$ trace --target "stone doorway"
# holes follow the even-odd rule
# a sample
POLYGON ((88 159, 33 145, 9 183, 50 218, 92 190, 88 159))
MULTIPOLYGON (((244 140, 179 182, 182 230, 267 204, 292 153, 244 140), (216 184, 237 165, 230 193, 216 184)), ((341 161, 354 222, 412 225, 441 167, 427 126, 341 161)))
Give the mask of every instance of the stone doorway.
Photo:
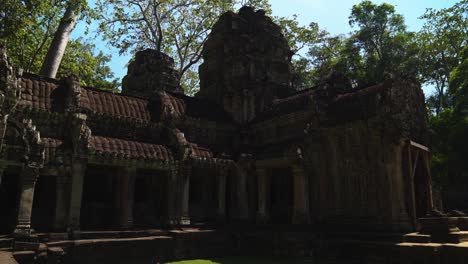
POLYGON ((41 175, 38 179, 35 186, 31 219, 31 225, 34 230, 38 232, 49 232, 53 230, 53 226, 55 214, 56 200, 56 183, 57 177, 51 176, 41 175))
POLYGON ((81 211, 81 227, 84 229, 93 230, 97 229, 104 230, 109 230, 117 227, 118 224, 119 214, 117 207, 118 203, 117 196, 117 186, 118 182, 115 169, 110 168, 89 166, 84 177, 81 211))
POLYGON ((168 212, 168 174, 163 171, 146 170, 148 171, 139 171, 135 179, 134 202, 133 216, 134 226, 138 228, 149 228, 160 227, 166 224, 168 212))
POLYGON ((418 218, 424 217, 433 207, 431 179, 429 164, 429 149, 422 145, 412 141, 408 141, 407 145, 404 149, 406 153, 402 156, 407 160, 406 164, 408 176, 406 176, 409 193, 407 201, 409 211, 413 224, 414 229, 418 229, 418 218))
POLYGON ((425 167, 425 161, 423 155, 419 155, 417 165, 415 168, 414 181, 415 205, 416 209, 416 214, 417 218, 426 216, 427 212, 431 210, 429 200, 433 198, 430 195, 430 177, 426 168, 425 167))
POLYGON ((192 174, 190 179, 189 198, 189 212, 191 223, 199 223, 214 222, 216 219, 217 207, 218 205, 216 171, 215 169, 201 168, 193 168, 192 174))
POLYGON ((20 177, 19 172, 5 170, 2 176, 0 186, 0 210, 2 211, 2 215, 0 218, 0 234, 11 234, 14 230, 16 224, 16 220, 18 204, 20 183, 20 177))
POLYGON ((269 170, 270 180, 269 215, 270 222, 274 224, 291 224, 292 221, 294 196, 293 183, 293 179, 292 170, 288 167, 284 168, 275 168, 269 170))

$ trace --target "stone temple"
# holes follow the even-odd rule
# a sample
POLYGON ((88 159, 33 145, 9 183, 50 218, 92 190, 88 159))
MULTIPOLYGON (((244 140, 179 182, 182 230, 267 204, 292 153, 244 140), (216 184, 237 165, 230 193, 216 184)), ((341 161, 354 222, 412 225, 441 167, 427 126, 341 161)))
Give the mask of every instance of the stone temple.
POLYGON ((297 91, 292 86, 291 51, 279 27, 263 12, 244 7, 238 13, 226 12, 215 25, 203 49, 203 62, 199 68, 200 90, 195 97, 184 95, 173 60, 166 55, 153 50, 144 50, 137 53, 123 81, 122 94, 82 86, 74 75, 57 80, 22 72, 8 63, 6 50, 2 47, 0 69, 0 169, 1 173, 0 200, 0 252, 12 254, 19 263, 154 263, 165 260, 226 255, 275 255, 311 257, 325 263, 465 263, 468 220, 460 216, 428 215, 433 209, 429 166, 428 127, 423 93, 417 81, 389 75, 383 83, 357 90, 341 91, 331 81, 315 88, 297 91))

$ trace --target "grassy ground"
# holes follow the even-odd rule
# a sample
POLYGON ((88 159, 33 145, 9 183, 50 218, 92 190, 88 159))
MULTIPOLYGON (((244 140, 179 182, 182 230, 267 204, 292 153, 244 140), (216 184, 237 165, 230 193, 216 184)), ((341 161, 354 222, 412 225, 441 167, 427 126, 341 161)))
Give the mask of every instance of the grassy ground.
POLYGON ((169 263, 172 264, 295 264, 304 263, 313 264, 312 260, 297 258, 285 258, 277 257, 279 258, 273 257, 268 258, 256 257, 224 257, 226 258, 203 259, 189 260, 174 262, 169 263))

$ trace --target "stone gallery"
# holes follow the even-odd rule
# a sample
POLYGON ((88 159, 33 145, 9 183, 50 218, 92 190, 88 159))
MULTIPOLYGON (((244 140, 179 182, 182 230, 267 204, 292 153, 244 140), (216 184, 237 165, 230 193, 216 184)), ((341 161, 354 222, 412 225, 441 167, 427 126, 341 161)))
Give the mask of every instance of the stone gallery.
POLYGON ((1 172, 0 199, 0 249, 11 253, 19 263, 149 263, 153 261, 221 255, 268 255, 305 256, 321 259, 323 263, 450 263, 461 263, 468 252, 464 247, 464 217, 433 214, 429 159, 427 119, 423 93, 417 81, 388 74, 384 82, 364 89, 343 90, 331 79, 318 87, 297 91, 292 85, 291 51, 279 27, 260 10, 244 7, 238 13, 226 12, 215 25, 203 49, 203 62, 199 68, 200 90, 194 97, 184 95, 173 60, 166 55, 153 50, 140 51, 129 65, 121 94, 80 85, 79 79, 72 75, 59 80, 45 78, 24 72, 9 64, 6 49, 1 50, 0 109, 0 168, 1 172))

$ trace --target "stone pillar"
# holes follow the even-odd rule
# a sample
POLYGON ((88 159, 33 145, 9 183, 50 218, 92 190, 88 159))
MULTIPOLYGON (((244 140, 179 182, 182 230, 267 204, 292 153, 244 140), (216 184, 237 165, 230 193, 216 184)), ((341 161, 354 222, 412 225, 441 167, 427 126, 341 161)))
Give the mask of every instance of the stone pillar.
POLYGON ((181 210, 180 203, 181 198, 180 195, 181 191, 180 187, 178 183, 179 173, 181 168, 175 166, 169 170, 168 180, 167 184, 168 196, 168 215, 167 224, 172 225, 180 225, 180 208, 181 210))
POLYGON ((218 204, 217 217, 219 222, 224 222, 226 218, 226 181, 228 173, 228 168, 221 168, 220 173, 218 177, 218 204))
POLYGON ((293 179, 294 191, 294 211, 292 220, 293 224, 305 224, 310 222, 309 211, 309 202, 308 183, 305 172, 303 167, 298 165, 293 165, 292 168, 293 179))
POLYGON ((179 175, 181 182, 181 224, 184 225, 189 225, 190 223, 189 201, 189 197, 190 193, 189 194, 190 186, 190 179, 192 172, 192 165, 190 164, 185 164, 182 171, 183 173, 179 175))
POLYGON ((60 175, 56 177, 56 199, 55 216, 53 225, 55 230, 64 230, 66 227, 66 222, 68 206, 68 194, 70 190, 70 175, 60 175))
POLYGON ((267 223, 269 219, 268 218, 268 201, 270 189, 269 182, 269 178, 266 173, 266 169, 257 167, 256 172, 257 172, 258 182, 258 207, 257 220, 256 218, 257 223, 267 223))
POLYGON ((83 187, 83 183, 86 170, 86 162, 81 160, 76 159, 72 161, 71 172, 71 184, 69 204, 69 210, 67 222, 67 226, 70 237, 72 239, 76 238, 79 234, 80 226, 80 216, 82 196, 83 187))
POLYGON ((15 236, 20 237, 30 237, 32 233, 31 222, 31 217, 33 204, 35 184, 39 176, 39 170, 36 168, 27 167, 22 170, 21 176, 21 188, 19 204, 19 208, 17 220, 17 224, 14 232, 15 236))
POLYGON ((137 174, 137 170, 134 166, 130 168, 122 168, 120 178, 121 176, 120 183, 120 198, 119 196, 120 204, 119 202, 120 213, 119 226, 123 229, 129 229, 133 227, 133 215, 134 199, 135 179, 137 174))
POLYGON ((3 182, 3 178, 6 167, 5 165, 1 164, 0 165, 0 189, 1 187, 3 182))
POLYGON ((238 213, 237 218, 241 220, 248 220, 248 203, 247 182, 247 177, 245 168, 238 165, 236 168, 237 168, 237 193, 238 213))

